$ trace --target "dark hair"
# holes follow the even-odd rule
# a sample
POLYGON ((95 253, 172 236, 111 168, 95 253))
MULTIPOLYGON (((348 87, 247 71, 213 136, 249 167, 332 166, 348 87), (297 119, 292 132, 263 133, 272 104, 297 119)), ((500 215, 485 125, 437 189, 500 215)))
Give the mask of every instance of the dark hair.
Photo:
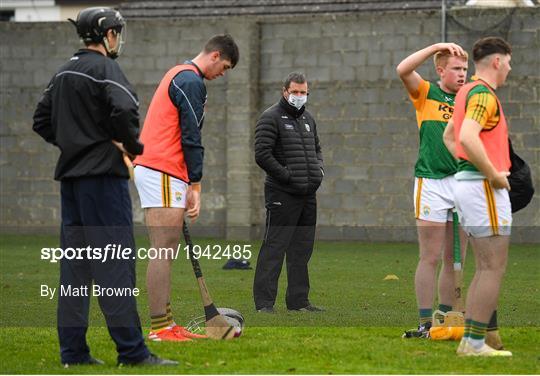
POLYGON ((220 52, 222 59, 230 60, 233 69, 235 67, 239 59, 239 49, 232 36, 228 34, 224 34, 222 35, 216 35, 209 39, 206 43, 203 49, 204 53, 208 53, 216 51, 220 52))
POLYGON ((285 80, 283 85, 285 89, 289 89, 291 81, 292 82, 293 82, 301 84, 306 82, 306 77, 303 73, 295 72, 291 72, 293 73, 289 73, 285 80))
POLYGON ((512 50, 510 45, 503 39, 499 37, 487 37, 477 40, 473 47, 473 60, 475 63, 481 60, 485 57, 497 53, 499 53, 504 55, 511 54, 512 50))

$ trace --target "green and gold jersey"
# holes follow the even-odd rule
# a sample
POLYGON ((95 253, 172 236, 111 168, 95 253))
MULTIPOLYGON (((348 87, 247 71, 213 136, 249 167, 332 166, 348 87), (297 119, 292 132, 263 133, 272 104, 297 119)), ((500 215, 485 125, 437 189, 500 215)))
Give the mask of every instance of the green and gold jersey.
POLYGON ((452 175, 457 171, 457 162, 445 146, 443 140, 443 133, 448 122, 452 116, 455 97, 455 94, 445 93, 438 85, 422 80, 419 86, 418 91, 414 96, 409 93, 409 96, 416 110, 416 114, 419 131, 420 146, 418 159, 415 166, 415 176, 420 177, 436 179, 441 179, 447 176, 452 175))
MULTIPOLYGON (((470 90, 467 96, 466 106, 466 110, 464 119, 472 119, 481 125, 484 130, 492 130, 499 122, 500 118, 500 114, 496 97, 493 94, 484 84, 479 84, 470 90)), ((458 165, 458 172, 466 171, 479 172, 477 168, 473 164, 466 160, 460 159, 458 165)), ((470 79, 474 81, 478 79, 474 76, 470 79)))

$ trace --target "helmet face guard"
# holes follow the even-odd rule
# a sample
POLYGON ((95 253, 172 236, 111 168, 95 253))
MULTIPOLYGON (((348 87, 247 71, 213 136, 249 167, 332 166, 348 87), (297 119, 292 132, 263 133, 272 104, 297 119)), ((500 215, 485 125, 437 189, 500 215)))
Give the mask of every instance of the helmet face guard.
POLYGON ((115 58, 119 56, 122 51, 126 33, 125 26, 126 23, 120 13, 110 8, 97 7, 93 7, 82 10, 79 14, 76 21, 69 19, 75 26, 78 34, 85 43, 95 43, 102 44, 111 58, 115 58), (107 39, 107 32, 112 29, 117 37, 117 42, 115 47, 111 48, 107 39))
MULTIPOLYGON (((217 308, 218 312, 222 315, 229 324, 235 328, 235 337, 239 337, 242 333, 244 325, 244 319, 243 315, 239 312, 233 309, 229 308, 217 308)), ((190 321, 186 324, 186 329, 192 332, 201 334, 205 332, 204 326, 206 319, 204 315, 195 318, 190 321)))
POLYGON ((107 52, 108 56, 114 59, 121 55, 125 42, 125 37, 127 33, 127 27, 124 23, 124 26, 120 29, 112 29, 117 38, 116 44, 114 48, 110 48, 106 34, 103 39, 103 44, 107 52))

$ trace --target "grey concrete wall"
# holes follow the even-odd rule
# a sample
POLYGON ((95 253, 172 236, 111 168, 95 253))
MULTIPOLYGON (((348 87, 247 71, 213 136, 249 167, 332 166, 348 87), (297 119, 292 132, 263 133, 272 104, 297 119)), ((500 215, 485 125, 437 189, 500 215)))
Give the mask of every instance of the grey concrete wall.
MULTIPOLYGON (((258 114, 278 99, 282 80, 291 70, 305 71, 310 83, 309 109, 317 119, 326 167, 325 180, 319 192, 319 237, 382 240, 414 239, 414 221, 412 213, 413 168, 417 153, 418 134, 413 110, 395 73, 395 66, 411 52, 440 40, 440 15, 436 12, 390 12, 342 16, 290 17, 252 17, 204 20, 130 21, 125 55, 118 60, 139 94, 142 120, 158 81, 169 67, 195 55, 207 38, 216 33, 229 32, 237 39, 241 50, 240 64, 224 78, 207 83, 209 98, 203 136, 205 151, 203 213, 195 230, 202 234, 235 238, 259 237, 265 219, 262 192, 263 174, 253 161, 253 131, 258 114)), ((58 184, 51 179, 57 152, 31 132, 32 113, 41 92, 56 69, 79 44, 69 24, 20 24, 2 23, 0 27, 2 41, 0 153, 1 175, 1 223, 4 229, 36 225, 56 225, 59 218, 58 184)), ((514 48, 508 85, 499 91, 511 128, 511 133, 516 149, 532 166, 536 186, 540 188, 540 72, 540 8, 516 10, 511 16, 506 10, 479 11, 467 10, 453 12, 448 23, 448 39, 461 44, 469 50, 479 35, 478 18, 483 26, 500 25, 484 34, 497 33, 507 38, 514 48)), ((537 193, 530 206, 515 216, 515 224, 526 232, 519 240, 534 241, 533 227, 540 225, 540 197, 537 193)), ((419 70, 424 77, 435 80, 432 64, 428 63, 419 70)), ((135 220, 142 221, 142 212, 136 208, 135 220)), ((134 190, 134 203, 137 208, 138 198, 134 190)))

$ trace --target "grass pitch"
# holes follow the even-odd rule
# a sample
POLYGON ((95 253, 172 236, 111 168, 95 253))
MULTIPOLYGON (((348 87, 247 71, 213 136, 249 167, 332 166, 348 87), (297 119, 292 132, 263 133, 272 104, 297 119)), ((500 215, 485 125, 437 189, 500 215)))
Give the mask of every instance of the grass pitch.
MULTIPOLYGON (((221 270, 225 260, 200 260, 210 292, 218 305, 237 309, 245 315, 247 325, 241 339, 225 342, 202 340, 185 343, 149 343, 150 350, 161 356, 181 361, 179 367, 133 368, 117 368, 114 346, 108 335, 96 299, 92 297, 91 318, 88 340, 94 356, 106 361, 107 365, 100 367, 81 366, 63 369, 59 363, 56 329, 56 301, 40 296, 40 284, 58 287, 58 265, 40 260, 40 248, 58 246, 57 237, 37 236, 2 236, 0 254, 0 345, 0 372, 21 374, 95 373, 252 374, 286 374, 387 373, 534 374, 540 374, 540 329, 537 324, 540 313, 540 254, 537 246, 511 246, 509 262, 499 306, 499 322, 505 346, 515 353, 511 359, 466 359, 455 356, 456 342, 441 342, 400 338, 403 330, 415 327, 416 315, 413 281, 417 258, 416 244, 371 244, 346 242, 317 242, 310 266, 312 302, 327 309, 325 313, 313 314, 287 311, 284 304, 285 272, 282 276, 275 316, 254 313, 251 291, 254 270, 221 270), (383 280, 388 273, 397 275, 399 280, 383 280)), ((174 263, 172 306, 176 321, 183 324, 202 313, 198 291, 190 264, 184 257, 174 263)), ((144 281, 146 262, 138 261, 138 284, 143 293, 138 300, 141 319, 147 333, 149 322, 144 281)), ((466 284, 472 276, 472 257, 465 266, 466 284)), ((253 243, 252 265, 256 260, 259 243, 253 243)), ((228 244, 212 240, 194 241, 198 244, 228 244)), ((137 245, 147 247, 147 240, 139 237, 137 245)))

